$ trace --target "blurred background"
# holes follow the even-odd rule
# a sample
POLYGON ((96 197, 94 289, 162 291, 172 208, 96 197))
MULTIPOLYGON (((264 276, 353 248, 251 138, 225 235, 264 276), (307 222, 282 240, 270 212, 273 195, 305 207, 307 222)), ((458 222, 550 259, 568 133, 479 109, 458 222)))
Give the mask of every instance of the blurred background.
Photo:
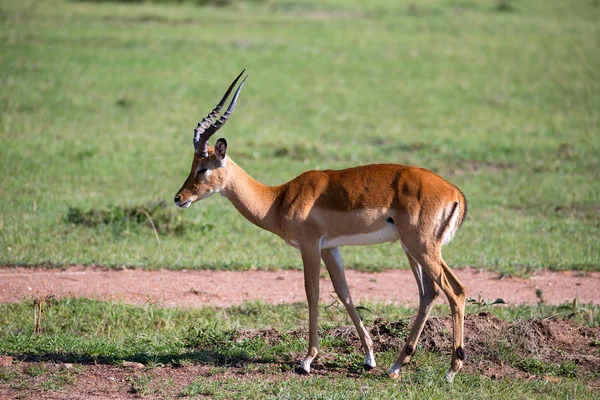
MULTIPOLYGON (((57 266, 76 264, 154 268, 286 269, 302 267, 297 251, 284 245, 281 239, 250 224, 222 197, 214 196, 183 211, 171 201, 188 174, 193 154, 192 130, 216 104, 233 78, 245 67, 250 74, 232 119, 218 134, 229 140, 228 154, 253 177, 266 184, 280 184, 309 169, 336 169, 378 162, 412 164, 431 169, 460 187, 469 201, 469 216, 452 243, 444 249, 445 260, 453 267, 472 266, 520 275, 542 268, 600 270, 600 194, 598 155, 600 151, 600 0, 438 0, 410 1, 384 0, 249 0, 131 1, 3 0, 0 5, 0 264, 57 266)), ((345 248, 342 253, 349 268, 368 270, 409 267, 398 243, 359 248, 345 248)))

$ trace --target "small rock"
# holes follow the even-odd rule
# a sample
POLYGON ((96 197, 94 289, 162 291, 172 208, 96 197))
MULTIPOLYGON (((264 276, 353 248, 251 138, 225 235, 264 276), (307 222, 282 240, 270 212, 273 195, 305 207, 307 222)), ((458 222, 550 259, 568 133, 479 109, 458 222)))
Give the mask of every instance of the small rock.
POLYGON ((116 382, 117 379, 114 377, 109 377, 108 380, 112 382, 116 382))
POLYGON ((66 363, 62 365, 63 369, 68 370, 72 370, 73 368, 73 364, 69 363, 66 363))
POLYGON ((0 366, 4 366, 7 367, 12 365, 13 361, 13 357, 11 356, 0 356, 0 366))
POLYGON ((123 366, 125 367, 129 367, 135 369, 143 369, 145 368, 144 364, 137 362, 135 362, 123 361, 123 366))

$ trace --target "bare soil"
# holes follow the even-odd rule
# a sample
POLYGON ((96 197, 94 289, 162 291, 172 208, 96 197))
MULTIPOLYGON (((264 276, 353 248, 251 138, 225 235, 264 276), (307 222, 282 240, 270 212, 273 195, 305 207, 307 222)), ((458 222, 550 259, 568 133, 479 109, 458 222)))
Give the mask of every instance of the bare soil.
MULTIPOLYGON (((302 271, 249 271, 237 272, 225 271, 171 270, 149 271, 137 269, 116 270, 99 267, 87 267, 75 266, 62 269, 54 269, 0 267, 0 302, 12 302, 52 293, 57 297, 84 297, 110 301, 120 301, 131 304, 141 304, 152 302, 166 306, 198 307, 203 306, 225 307, 249 301, 258 300, 274 304, 301 302, 305 301, 302 271)), ((469 296, 486 300, 504 299, 508 304, 536 304, 541 298, 548 304, 559 304, 577 299, 581 303, 600 304, 600 272, 560 272, 542 271, 529 278, 500 277, 496 274, 471 268, 454 270, 460 280, 467 286, 469 296)), ((393 270, 376 273, 367 273, 348 270, 346 276, 356 303, 368 300, 415 306, 418 301, 417 285, 410 270, 393 270)), ((320 290, 322 300, 327 301, 334 292, 327 274, 322 274, 320 290)), ((440 301, 445 301, 443 294, 440 301)))

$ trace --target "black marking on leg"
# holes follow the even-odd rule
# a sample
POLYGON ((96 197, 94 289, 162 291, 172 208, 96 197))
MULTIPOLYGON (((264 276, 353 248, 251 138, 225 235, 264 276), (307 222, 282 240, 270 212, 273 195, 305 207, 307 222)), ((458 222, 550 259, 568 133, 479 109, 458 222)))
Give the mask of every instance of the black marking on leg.
POLYGON ((408 345, 407 347, 406 345, 405 351, 408 356, 410 356, 414 354, 414 347, 412 345, 408 345))
POLYGON ((457 358, 462 361, 466 360, 465 359, 465 353, 462 347, 458 347, 456 351, 457 358))
POLYGON ((387 222, 391 224, 394 224, 395 223, 393 218, 391 217, 387 217, 386 219, 386 223, 387 222))
POLYGON ((295 372, 300 375, 310 375, 310 373, 303 368, 298 366, 296 367, 295 368, 295 372))

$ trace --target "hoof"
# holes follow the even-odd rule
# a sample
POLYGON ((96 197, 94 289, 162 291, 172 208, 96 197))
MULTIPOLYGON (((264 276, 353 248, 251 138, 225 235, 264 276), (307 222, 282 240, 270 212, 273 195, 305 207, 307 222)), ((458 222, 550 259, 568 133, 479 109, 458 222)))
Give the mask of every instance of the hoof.
POLYGON ((388 375, 389 378, 393 380, 400 380, 400 376, 398 372, 389 372, 388 375))
POLYGON ((398 379, 399 377, 399 373, 401 369, 401 364, 397 363, 394 363, 390 368, 388 372, 388 376, 392 379, 398 379))
POLYGON ((376 364, 375 359, 372 353, 372 352, 366 356, 365 359, 365 366, 366 370, 370 370, 376 367, 376 364))
POLYGON ((451 384, 453 383, 456 372, 450 370, 446 373, 445 377, 446 381, 451 384))
POLYGON ((295 372, 300 375, 310 375, 310 370, 307 371, 307 370, 300 366, 299 366, 295 368, 295 372))
POLYGON ((298 369, 299 369, 299 373, 304 374, 310 374, 311 370, 311 363, 312 359, 308 360, 304 359, 301 363, 298 369))

